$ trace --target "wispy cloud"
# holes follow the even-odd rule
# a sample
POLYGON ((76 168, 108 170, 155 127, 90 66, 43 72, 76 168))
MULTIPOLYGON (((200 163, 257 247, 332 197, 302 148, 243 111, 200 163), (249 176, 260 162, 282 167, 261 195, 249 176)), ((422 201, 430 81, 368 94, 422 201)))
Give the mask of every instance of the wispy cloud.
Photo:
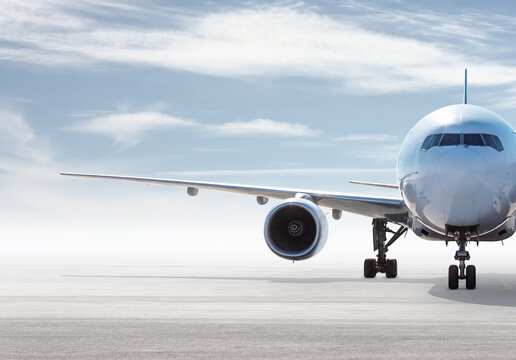
POLYGON ((280 145, 286 148, 315 148, 313 149, 322 148, 327 148, 332 147, 335 145, 328 141, 326 141, 320 137, 318 137, 317 140, 312 140, 312 138, 308 139, 303 139, 303 141, 299 141, 299 139, 295 139, 287 140, 281 142, 280 145))
POLYGON ((238 150, 235 148, 226 148, 208 147, 202 147, 198 148, 195 148, 194 151, 204 153, 226 153, 235 152, 238 150))
POLYGON ((510 89, 506 89, 494 95, 492 93, 484 94, 481 96, 486 102, 490 108, 497 109, 501 109, 505 110, 516 109, 516 88, 512 88, 510 89))
POLYGON ((194 121, 158 112, 137 112, 133 113, 120 113, 97 117, 66 128, 66 130, 78 132, 104 135, 113 138, 118 145, 131 146, 140 142, 142 135, 146 132, 156 130, 169 130, 178 128, 193 127, 200 126, 194 121))
POLYGON ((339 141, 361 141, 368 142, 372 141, 379 142, 398 141, 398 137, 394 135, 378 133, 379 134, 354 134, 336 137, 334 140, 339 141))
POLYGON ((401 144, 393 144, 389 145, 377 146, 373 148, 362 149, 358 150, 354 150, 353 153, 356 157, 367 159, 381 161, 386 161, 393 162, 397 160, 399 151, 401 144))
MULTIPOLYGON (((113 113, 96 111, 95 113, 107 113, 107 115, 100 115, 64 128, 64 130, 82 133, 95 134, 107 136, 113 139, 115 144, 126 147, 130 147, 139 143, 146 132, 153 131, 169 131, 181 128, 193 128, 199 133, 208 133, 213 136, 240 136, 253 137, 266 135, 267 136, 287 138, 312 137, 319 135, 322 131, 313 129, 306 125, 258 118, 253 120, 234 122, 228 122, 220 124, 204 124, 198 121, 187 119, 177 116, 155 111, 113 113)), ((235 149, 203 147, 194 150, 201 152, 227 152, 235 149)), ((88 116, 88 111, 80 116, 88 116)))
MULTIPOLYGON (((28 207, 40 209, 59 200, 56 198, 57 194, 49 187, 58 177, 58 170, 59 166, 49 145, 49 141, 43 136, 37 133, 21 112, 5 109, 0 109, 0 196, 4 209, 8 208, 10 212, 14 212, 23 207, 28 207)), ((23 222, 31 220, 24 218, 23 222)))
POLYGON ((190 177, 213 176, 256 176, 279 175, 344 175, 370 173, 393 173, 393 168, 376 168, 372 169, 350 168, 285 168, 283 169, 248 169, 244 170, 240 169, 226 170, 228 169, 208 170, 169 171, 159 173, 159 176, 168 177, 190 177))
POLYGON ((47 143, 36 137, 34 130, 27 122, 21 114, 15 112, 0 110, 0 155, 4 156, 3 166, 0 166, 4 171, 7 164, 19 163, 23 161, 39 164, 44 164, 50 161, 51 157, 47 143), (12 159, 7 162, 5 157, 12 159))
POLYGON ((265 135, 279 137, 307 137, 319 135, 320 131, 311 128, 307 125, 275 121, 268 119, 263 119, 259 118, 254 120, 238 122, 229 122, 218 125, 210 126, 206 128, 213 134, 223 136, 254 136, 265 135))
POLYGON ((349 1, 339 6, 348 9, 357 22, 368 28, 375 29, 382 29, 388 32, 404 33, 409 30, 412 36, 422 36, 433 41, 445 38, 451 41, 461 39, 462 43, 473 44, 482 46, 496 38, 496 36, 505 33, 514 33, 513 26, 513 18, 505 14, 494 14, 485 9, 485 11, 473 11, 462 8, 460 14, 455 11, 445 13, 431 10, 427 8, 419 10, 417 6, 411 6, 404 9, 403 6, 397 8, 379 3, 349 1))
POLYGON ((0 59, 51 66, 79 66, 110 62, 159 67, 227 77, 280 76, 299 76, 329 79, 341 83, 344 90, 349 92, 384 93, 402 91, 414 91, 449 86, 460 86, 462 69, 467 64, 474 72, 476 86, 512 84, 516 81, 516 65, 500 63, 494 48, 490 48, 493 32, 500 31, 500 19, 493 21, 486 17, 468 16, 490 31, 471 31, 468 22, 457 22, 457 17, 433 13, 401 12, 377 12, 374 19, 381 24, 394 24, 396 29, 410 27, 411 31, 388 33, 365 16, 323 14, 307 6, 257 6, 226 8, 206 13, 186 14, 174 8, 160 7, 159 26, 150 23, 140 16, 137 21, 118 23, 109 22, 104 19, 137 17, 138 12, 147 12, 152 6, 125 5, 120 2, 93 2, 86 5, 66 1, 36 2, 7 1, 2 6, 0 37, 0 59), (464 36, 483 45, 482 52, 463 40, 464 36), (426 38, 432 32, 446 37, 426 38), (424 35, 418 38, 412 28, 424 35), (122 17, 108 16, 122 12, 122 17))

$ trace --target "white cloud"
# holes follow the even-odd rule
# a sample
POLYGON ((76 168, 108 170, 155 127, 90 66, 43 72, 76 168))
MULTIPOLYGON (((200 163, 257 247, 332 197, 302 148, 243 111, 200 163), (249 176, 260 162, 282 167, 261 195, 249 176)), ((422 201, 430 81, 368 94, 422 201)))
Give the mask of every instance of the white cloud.
POLYGON ((483 94, 479 97, 483 98, 485 102, 489 105, 490 108, 499 109, 505 110, 516 109, 516 87, 511 89, 507 89, 496 94, 495 95, 491 94, 483 94))
POLYGON ((389 32, 405 33, 409 31, 412 36, 419 35, 432 39, 447 38, 453 40, 460 39, 462 43, 474 44, 480 46, 492 40, 496 34, 512 32, 513 21, 512 17, 502 14, 494 14, 487 11, 480 12, 463 10, 459 15, 453 10, 448 13, 437 12, 426 8, 421 10, 411 5, 410 10, 404 10, 402 6, 395 8, 389 5, 382 7, 380 2, 374 5, 367 5, 362 2, 350 2, 341 6, 353 12, 356 21, 370 28, 377 28, 389 32))
POLYGON ((194 151, 204 153, 226 153, 235 152, 238 150, 235 148, 225 148, 207 147, 201 147, 199 148, 195 148, 194 151))
POLYGON ((162 8, 147 18, 159 19, 160 27, 142 20, 117 24, 104 21, 106 16, 95 16, 91 14, 118 14, 122 9, 125 16, 137 16, 139 11, 149 12, 148 7, 120 6, 119 2, 79 4, 62 1, 44 2, 20 1, 7 1, 3 5, 0 17, 0 39, 5 42, 0 48, 0 59, 44 65, 83 65, 110 62, 153 66, 225 77, 280 76, 303 76, 330 79, 342 83, 344 89, 350 92, 383 93, 401 91, 415 91, 446 86, 461 86, 462 70, 467 64, 475 75, 476 86, 508 84, 516 83, 516 66, 499 64, 498 57, 489 55, 498 52, 488 47, 493 33, 501 31, 489 18, 470 17, 470 22, 458 22, 455 16, 442 16, 436 13, 416 13, 412 21, 408 12, 376 13, 377 23, 363 16, 333 16, 321 14, 305 6, 257 6, 249 8, 226 9, 205 14, 183 15, 174 9, 162 8), (431 41, 408 37, 412 32, 406 31, 390 34, 377 24, 393 24, 397 30, 412 26, 420 35, 441 34, 441 38, 432 37, 431 41), (482 51, 462 39, 465 33, 471 41, 482 42, 482 51), (485 31, 471 31, 470 24, 480 24, 485 31))
MULTIPOLYGON (((216 125, 206 125, 193 120, 189 120, 161 112, 148 111, 142 112, 114 113, 98 116, 88 120, 82 121, 74 125, 64 128, 64 130, 82 133, 98 134, 111 137, 117 145, 128 147, 133 146, 139 143, 144 133, 150 131, 168 131, 179 128, 192 128, 217 136, 259 136, 263 135, 288 138, 317 136, 321 131, 313 129, 306 125, 275 121, 268 119, 256 119, 248 121, 234 122, 228 122, 216 125)), ((213 149, 208 147, 195 149, 201 152, 211 151, 225 152, 231 151, 235 149, 213 149)))
POLYGON ((311 140, 303 139, 303 141, 299 141, 298 139, 294 140, 289 140, 283 141, 279 144, 286 148, 315 148, 313 149, 322 148, 328 148, 333 146, 335 145, 325 140, 320 138, 317 138, 322 140, 311 140))
POLYGON ((398 141, 398 137, 394 135, 377 133, 379 134, 354 134, 336 137, 335 140, 340 141, 361 141, 368 142, 372 141, 379 142, 398 141))
POLYGON ((268 119, 254 119, 254 120, 238 122, 229 122, 218 125, 210 126, 206 128, 212 133, 223 136, 255 136, 264 135, 282 137, 306 137, 315 136, 321 133, 317 130, 315 130, 306 125, 275 121, 268 119))
MULTIPOLYGON (((55 159, 49 145, 50 143, 45 137, 37 133, 20 112, 0 108, 0 197, 2 201, 0 211, 15 212, 22 208, 28 208, 41 210, 46 208, 48 204, 52 204, 59 200, 59 196, 53 185, 59 177, 59 164, 55 159)), ((23 217, 23 221, 29 220, 23 217)))
POLYGON ((121 145, 130 146, 137 144, 140 140, 143 133, 154 130, 168 130, 177 128, 192 127, 199 126, 196 122, 178 117, 158 112, 137 112, 133 113, 123 113, 113 114, 97 117, 66 128, 68 130, 77 132, 97 134, 105 135, 113 138, 116 143, 121 145))
POLYGON ((4 110, 0 110, 0 152, 3 156, 4 160, 0 166, 5 172, 7 163, 14 167, 16 163, 29 162, 39 164, 44 164, 49 162, 51 158, 47 144, 36 137, 35 133, 31 126, 27 123, 21 114, 14 112, 4 110))
POLYGON ((397 160, 401 144, 397 144, 378 146, 364 150, 357 150, 353 151, 354 155, 360 158, 368 159, 380 161, 390 161, 394 162, 397 160))

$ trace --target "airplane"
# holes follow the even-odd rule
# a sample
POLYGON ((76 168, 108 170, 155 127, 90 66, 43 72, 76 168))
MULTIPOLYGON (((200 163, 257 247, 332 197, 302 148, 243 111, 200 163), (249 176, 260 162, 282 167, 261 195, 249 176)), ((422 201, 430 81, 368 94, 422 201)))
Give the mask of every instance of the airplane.
POLYGON ((195 196, 201 188, 256 196, 257 203, 264 206, 270 198, 284 200, 270 210, 265 220, 264 235, 267 246, 277 256, 293 261, 311 258, 322 250, 326 242, 328 231, 328 222, 321 207, 330 208, 334 219, 340 219, 343 210, 372 218, 374 258, 364 259, 364 278, 374 278, 377 273, 385 273, 387 278, 395 278, 398 272, 396 259, 387 258, 387 250, 409 229, 422 239, 457 244, 455 259, 459 261, 459 265, 450 265, 448 271, 448 287, 453 290, 459 288, 459 280, 465 280, 466 289, 476 289, 476 269, 474 265, 466 265, 466 261, 471 259, 466 247, 470 243, 501 241, 510 237, 516 230, 516 132, 510 124, 497 114, 483 107, 468 104, 467 97, 467 68, 464 75, 464 103, 440 108, 425 116, 409 131, 401 145, 397 162, 397 185, 355 181, 351 183, 396 189, 401 193, 399 197, 360 196, 332 192, 195 181, 74 173, 62 173, 60 175, 137 182, 186 187, 188 195, 195 196), (395 232, 388 227, 389 223, 399 227, 395 232), (387 242, 387 233, 393 234, 387 242))

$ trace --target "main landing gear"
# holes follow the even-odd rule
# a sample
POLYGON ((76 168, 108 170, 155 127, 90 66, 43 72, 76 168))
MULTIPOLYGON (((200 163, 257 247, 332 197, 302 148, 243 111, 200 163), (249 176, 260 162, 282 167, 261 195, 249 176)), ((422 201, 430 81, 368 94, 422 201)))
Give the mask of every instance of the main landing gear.
POLYGON ((459 280, 466 280, 466 289, 475 289, 476 285, 476 269, 474 265, 465 266, 465 261, 470 259, 469 252, 465 250, 466 242, 470 240, 470 233, 466 232, 462 235, 458 230, 454 234, 454 238, 459 246, 459 250, 455 253, 455 260, 459 260, 459 266, 455 265, 450 265, 448 272, 448 283, 449 289, 454 290, 458 288, 459 284, 459 280))
POLYGON ((374 278, 378 272, 385 273, 387 278, 393 278, 397 277, 397 259, 387 259, 386 254, 390 246, 402 235, 408 230, 402 226, 395 232, 391 230, 387 227, 387 221, 384 219, 373 219, 373 240, 374 250, 377 251, 377 259, 371 258, 364 260, 364 277, 369 278, 374 278), (386 232, 394 233, 390 240, 386 244, 386 232))

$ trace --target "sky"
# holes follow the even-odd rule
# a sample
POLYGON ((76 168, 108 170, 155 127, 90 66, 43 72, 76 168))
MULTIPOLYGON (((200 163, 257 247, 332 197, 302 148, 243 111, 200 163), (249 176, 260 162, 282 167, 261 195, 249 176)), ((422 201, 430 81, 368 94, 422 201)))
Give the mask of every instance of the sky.
MULTIPOLYGON (((438 5, 429 1, 174 1, 17 1, 0 0, 0 263, 29 263, 153 263, 286 263, 269 252, 263 239, 263 220, 276 201, 260 207, 252 197, 202 191, 197 198, 187 197, 181 188, 59 177, 59 171, 70 171, 213 181, 326 190, 357 194, 399 196, 395 190, 370 188, 348 184, 348 179, 396 183, 396 157, 404 136, 419 119, 439 107, 462 102, 463 69, 469 70, 469 102, 490 108, 515 126, 516 112, 516 50, 513 45, 516 32, 516 7, 510 2, 460 1, 438 5)), ((313 260, 315 264, 344 263, 358 266, 372 254, 370 218, 347 214, 339 222, 330 219, 330 236, 326 249, 313 260)), ((423 241, 410 234, 396 252, 406 261, 452 261, 453 249, 423 241), (422 259, 412 255, 422 249, 431 256, 422 259)), ((486 245, 485 259, 505 254, 498 245, 486 245)))

